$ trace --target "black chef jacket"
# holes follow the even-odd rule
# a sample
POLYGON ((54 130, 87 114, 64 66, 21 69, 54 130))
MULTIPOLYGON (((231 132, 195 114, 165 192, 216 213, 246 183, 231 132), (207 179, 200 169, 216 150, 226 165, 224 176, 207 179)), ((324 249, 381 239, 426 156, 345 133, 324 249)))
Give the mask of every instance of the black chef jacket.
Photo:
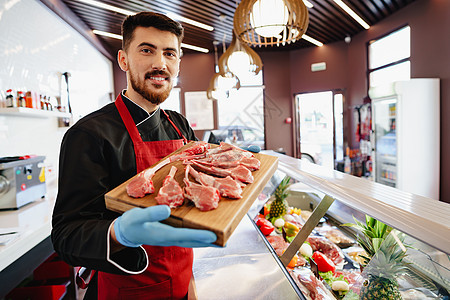
MULTIPOLYGON (((114 103, 111 103, 81 119, 67 131, 62 141, 59 166, 58 193, 53 214, 51 237, 55 250, 64 261, 74 266, 83 266, 90 269, 119 274, 126 274, 106 260, 107 250, 107 235, 111 222, 120 215, 105 208, 104 194, 116 187, 136 174, 136 162, 132 141, 114 103)), ((153 141, 181 139, 160 108, 151 117, 147 112, 122 94, 124 102, 136 124, 143 141, 153 141)), ((110 256, 112 260, 124 268, 131 271, 138 271, 143 269, 147 263, 145 254, 141 248, 126 248, 110 256)), ((166 111, 170 118, 188 140, 196 140, 194 133, 187 120, 177 112, 171 111, 166 111)))

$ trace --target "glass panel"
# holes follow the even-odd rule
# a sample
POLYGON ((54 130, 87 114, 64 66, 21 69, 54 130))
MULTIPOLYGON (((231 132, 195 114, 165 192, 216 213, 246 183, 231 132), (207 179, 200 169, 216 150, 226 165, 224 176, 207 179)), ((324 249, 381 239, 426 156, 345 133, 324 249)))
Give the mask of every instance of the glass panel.
POLYGON ((341 94, 335 94, 334 97, 334 107, 335 129, 335 135, 336 157, 336 161, 342 161, 344 158, 344 148, 343 143, 344 145, 343 132, 343 95, 341 94))
POLYGON ((298 95, 298 105, 297 109, 300 113, 300 119, 297 125, 300 129, 300 148, 303 156, 305 154, 313 158, 315 163, 334 169, 334 159, 333 124, 333 100, 331 91, 326 92, 310 93, 298 95))
MULTIPOLYGON (((450 260, 448 255, 394 229, 386 228, 381 224, 368 223, 377 230, 368 230, 382 238, 365 238, 361 231, 356 228, 342 225, 344 223, 355 223, 355 218, 365 226, 367 225, 364 214, 348 206, 336 199, 325 216, 316 225, 304 244, 291 261, 286 270, 306 299, 384 299, 384 295, 391 295, 393 299, 447 299, 450 280, 450 260), (360 244, 364 239, 365 245, 360 244), (384 227, 387 231, 383 234, 384 227)), ((273 252, 275 257, 281 257, 286 249, 308 220, 318 205, 326 196, 319 188, 302 182, 304 174, 296 173, 295 169, 287 167, 287 173, 277 170, 260 195, 256 199, 248 213, 258 227, 266 226, 265 230, 260 230, 261 235, 267 242, 268 248, 273 252), (271 217, 271 211, 275 204, 275 190, 285 176, 291 176, 289 192, 285 200, 288 207, 281 217, 271 217), (260 219, 272 222, 275 228, 269 233, 267 223, 260 219)), ((296 159, 280 155, 280 163, 293 166, 296 159)))
POLYGON ((372 69, 406 58, 410 58, 410 28, 411 27, 407 26, 397 31, 392 33, 387 36, 377 40, 369 45, 369 68, 372 69))
POLYGON ((397 149, 395 128, 396 124, 396 108, 397 100, 394 98, 373 102, 374 112, 374 121, 373 119, 375 136, 375 177, 375 181, 394 187, 396 186, 397 172, 396 160, 397 149))
POLYGON ((242 87, 238 90, 231 90, 229 98, 221 101, 217 101, 219 114, 219 130, 211 131, 218 142, 223 141, 235 144, 239 146, 244 146, 255 145, 260 146, 262 150, 265 148, 264 133, 263 88, 259 86, 257 87, 242 87))
POLYGON ((370 80, 370 87, 372 87, 384 84, 402 80, 410 80, 410 62, 408 61, 406 62, 394 65, 393 66, 377 70, 370 73, 369 82, 370 80))

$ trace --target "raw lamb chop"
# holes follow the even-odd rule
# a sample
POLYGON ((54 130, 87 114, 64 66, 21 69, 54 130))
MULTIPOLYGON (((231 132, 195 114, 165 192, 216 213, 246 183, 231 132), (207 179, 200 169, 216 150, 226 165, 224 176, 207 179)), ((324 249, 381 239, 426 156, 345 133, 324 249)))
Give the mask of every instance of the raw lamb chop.
POLYGON ((218 207, 218 203, 220 199, 220 195, 218 189, 214 187, 206 186, 202 185, 192 182, 190 182, 188 178, 189 172, 188 168, 186 168, 185 176, 184 181, 185 185, 184 192, 184 196, 194 202, 195 206, 202 211, 208 211, 214 209, 218 207))
POLYGON ((242 189, 239 183, 235 180, 229 176, 222 178, 217 178, 197 171, 188 164, 186 168, 188 173, 189 173, 193 176, 195 180, 205 186, 211 186, 217 188, 221 196, 225 197, 237 199, 242 198, 241 193, 242 195, 242 189))
POLYGON ((152 178, 156 172, 158 170, 167 164, 170 163, 170 159, 165 159, 153 167, 145 170, 141 172, 129 182, 126 188, 127 194, 132 197, 136 198, 140 198, 145 196, 146 194, 150 194, 154 192, 154 188, 152 178))
POLYGON ((215 175, 221 177, 225 177, 230 176, 233 178, 245 183, 252 183, 254 179, 252 175, 250 170, 245 167, 241 165, 237 166, 238 167, 228 169, 224 169, 212 166, 208 166, 194 161, 189 162, 185 162, 187 165, 191 163, 200 170, 210 174, 215 175))
POLYGON ((198 142, 194 142, 194 144, 186 149, 180 153, 176 155, 171 156, 170 159, 171 162, 181 159, 187 159, 200 158, 205 156, 200 154, 206 153, 207 150, 210 149, 210 144, 207 143, 203 141, 196 141, 198 142))
POLYGON ((233 150, 211 156, 207 158, 195 160, 195 161, 209 166, 213 166, 221 168, 233 168, 241 165, 247 168, 251 171, 259 170, 261 163, 257 158, 253 157, 248 157, 242 156, 238 159, 234 159, 233 155, 227 156, 223 155, 233 152, 233 150))
POLYGON ((163 204, 167 205, 171 208, 175 208, 183 204, 184 200, 183 192, 179 184, 174 178, 177 168, 173 165, 168 175, 164 178, 163 184, 158 193, 155 199, 159 204, 163 204))

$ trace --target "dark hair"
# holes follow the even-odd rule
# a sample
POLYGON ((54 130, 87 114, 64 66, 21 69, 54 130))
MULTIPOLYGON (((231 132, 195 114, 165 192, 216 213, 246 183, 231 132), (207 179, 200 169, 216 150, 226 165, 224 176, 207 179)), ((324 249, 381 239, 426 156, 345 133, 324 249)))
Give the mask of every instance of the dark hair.
POLYGON ((123 21, 122 28, 122 49, 126 51, 130 44, 133 38, 135 29, 138 27, 153 27, 160 30, 170 32, 176 35, 178 39, 180 45, 184 35, 184 30, 180 23, 177 22, 162 14, 151 12, 141 12, 134 15, 130 15, 123 21))

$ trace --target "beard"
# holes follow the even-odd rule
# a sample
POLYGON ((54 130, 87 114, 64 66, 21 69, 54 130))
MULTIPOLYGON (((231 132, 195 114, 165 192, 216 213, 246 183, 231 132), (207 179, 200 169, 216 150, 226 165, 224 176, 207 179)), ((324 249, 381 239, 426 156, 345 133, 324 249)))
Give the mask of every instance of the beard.
POLYGON ((158 105, 164 102, 168 97, 173 86, 173 82, 169 74, 163 71, 155 71, 149 72, 145 74, 144 80, 140 80, 138 76, 136 76, 130 69, 130 80, 132 88, 145 99, 155 105, 158 105), (169 85, 166 89, 165 86, 152 84, 155 89, 159 90, 159 92, 151 91, 146 85, 145 80, 155 75, 163 75, 169 77, 169 85))

